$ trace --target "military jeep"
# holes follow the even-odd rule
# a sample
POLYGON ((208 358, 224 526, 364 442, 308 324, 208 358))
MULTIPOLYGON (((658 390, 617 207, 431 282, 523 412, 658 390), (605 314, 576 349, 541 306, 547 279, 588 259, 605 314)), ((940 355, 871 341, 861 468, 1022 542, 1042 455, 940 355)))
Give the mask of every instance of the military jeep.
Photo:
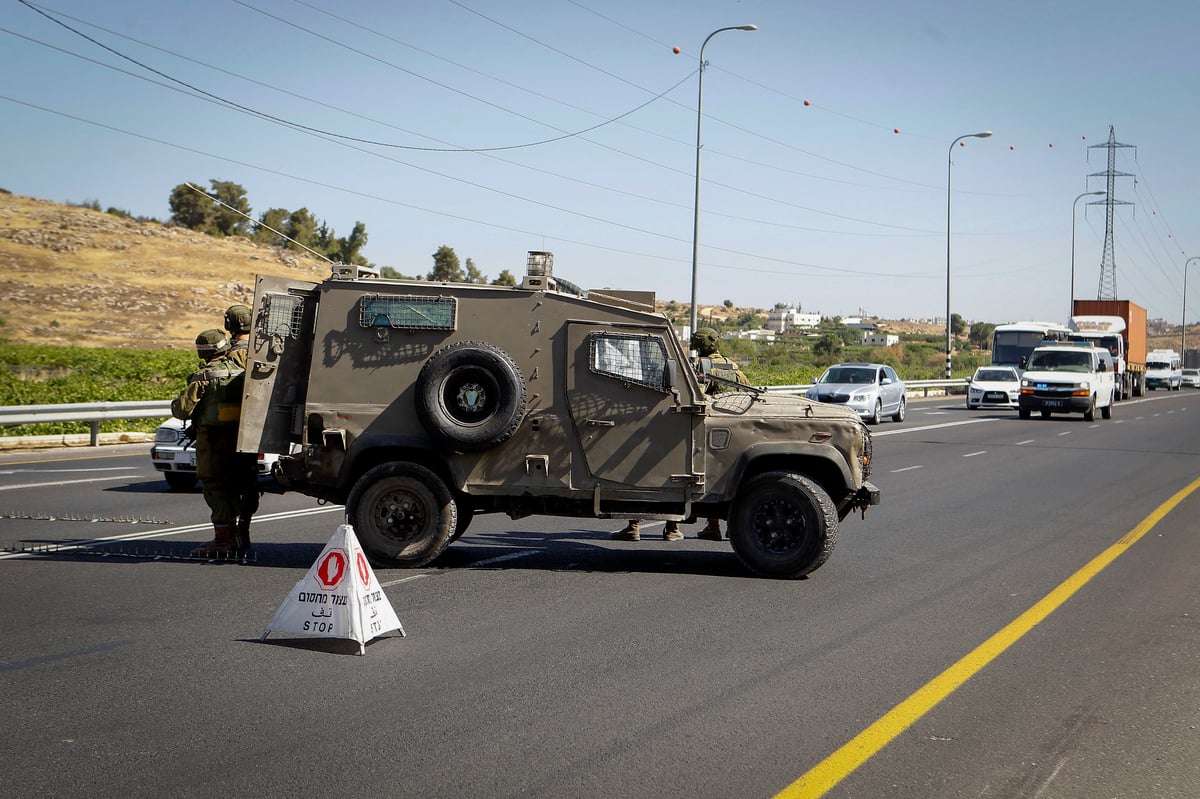
POLYGON ((504 512, 514 519, 535 514, 575 517, 694 521, 698 518, 725 518, 732 548, 749 571, 767 577, 796 578, 821 566, 833 552, 842 518, 879 502, 879 491, 869 483, 872 438, 855 414, 834 406, 750 388, 709 395, 707 381, 721 379, 696 370, 666 316, 655 312, 653 293, 581 289, 554 277, 551 253, 529 253, 528 273, 518 287, 380 279, 367 269, 337 265, 331 277, 319 283, 258 276, 239 440, 242 452, 293 452, 280 458, 276 475, 284 488, 343 505, 366 552, 378 563, 417 567, 433 561, 482 513, 504 512))

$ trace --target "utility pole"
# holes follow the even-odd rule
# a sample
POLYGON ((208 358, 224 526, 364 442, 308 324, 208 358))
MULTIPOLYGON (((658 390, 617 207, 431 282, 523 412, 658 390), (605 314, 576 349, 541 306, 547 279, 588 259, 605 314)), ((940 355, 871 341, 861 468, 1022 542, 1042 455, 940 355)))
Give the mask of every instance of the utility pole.
POLYGON ((1092 173, 1086 177, 1106 177, 1107 199, 1087 204, 1106 204, 1106 226, 1103 257, 1098 287, 1097 300, 1116 300, 1115 276, 1116 268, 1113 241, 1114 232, 1113 227, 1114 209, 1115 205, 1127 205, 1132 203, 1116 200, 1115 183, 1117 177, 1134 177, 1131 173, 1116 171, 1116 151, 1120 148, 1137 148, 1133 145, 1123 144, 1116 141, 1114 128, 1110 124, 1110 133, 1108 143, 1099 145, 1091 145, 1088 149, 1106 148, 1108 152, 1107 157, 1107 171, 1092 173))

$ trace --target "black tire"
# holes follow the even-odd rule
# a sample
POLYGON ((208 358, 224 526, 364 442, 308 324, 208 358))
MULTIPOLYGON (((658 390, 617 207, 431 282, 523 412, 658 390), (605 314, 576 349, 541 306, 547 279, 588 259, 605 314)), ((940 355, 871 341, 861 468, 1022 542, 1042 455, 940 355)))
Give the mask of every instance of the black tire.
POLYGON ((418 464, 405 462, 390 462, 371 468, 356 482, 347 500, 347 515, 364 549, 376 561, 382 564, 416 567, 426 565, 438 557, 449 543, 456 526, 457 508, 445 483, 430 470, 418 464))
POLYGON ((1091 422, 1095 420, 1096 404, 1095 397, 1093 394, 1089 408, 1084 413, 1082 418, 1086 421, 1091 422))
POLYGON ((460 538, 465 533, 473 519, 474 511, 468 506, 456 502, 457 517, 454 531, 449 539, 449 543, 452 543, 460 538))
POLYGON ((1042 410, 1040 413, 1042 419, 1050 419, 1052 414, 1051 411, 1046 410, 1042 410))
POLYGON ((508 440, 518 428, 525 411, 526 385, 520 370, 509 356, 500 348, 484 342, 467 341, 455 344, 436 352, 422 368, 416 383, 416 401, 418 416, 428 432, 438 443, 458 452, 475 452, 490 449, 508 440))
POLYGON ((171 489, 177 491, 188 491, 194 489, 198 480, 196 473, 179 471, 177 472, 165 472, 163 476, 171 489))
POLYGON ((873 415, 867 419, 867 424, 874 425, 880 424, 882 416, 882 404, 881 400, 877 399, 874 410, 873 415))
POLYGON ((899 406, 897 412, 891 417, 894 422, 903 422, 906 415, 906 397, 901 397, 899 406))
POLYGON ((1112 418, 1113 405, 1115 400, 1110 402, 1110 404, 1101 409, 1101 414, 1103 419, 1107 420, 1112 418))
POLYGON ((756 476, 742 488, 731 510, 728 527, 732 548, 745 567, 758 576, 792 580, 812 572, 825 563, 833 552, 838 536, 838 518, 836 508, 827 493, 816 483, 804 476, 785 472, 773 472, 756 476))
POLYGON ((1031 410, 1027 408, 1018 408, 1018 418, 1024 420, 1028 420, 1031 416, 1031 410))

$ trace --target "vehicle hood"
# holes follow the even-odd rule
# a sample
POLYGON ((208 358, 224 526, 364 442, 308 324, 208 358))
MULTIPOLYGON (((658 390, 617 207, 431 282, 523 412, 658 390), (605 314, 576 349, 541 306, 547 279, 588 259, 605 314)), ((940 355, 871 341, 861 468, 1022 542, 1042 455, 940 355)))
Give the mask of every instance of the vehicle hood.
POLYGON ((731 392, 713 397, 710 407, 714 416, 723 415, 745 416, 768 419, 823 420, 847 420, 859 424, 858 414, 852 410, 792 395, 776 394, 763 394, 756 397, 750 393, 731 392))
POLYGON ((840 397, 847 398, 855 392, 862 392, 871 393, 878 392, 881 387, 877 384, 851 383, 819 383, 812 386, 808 391, 816 394, 820 397, 840 397))

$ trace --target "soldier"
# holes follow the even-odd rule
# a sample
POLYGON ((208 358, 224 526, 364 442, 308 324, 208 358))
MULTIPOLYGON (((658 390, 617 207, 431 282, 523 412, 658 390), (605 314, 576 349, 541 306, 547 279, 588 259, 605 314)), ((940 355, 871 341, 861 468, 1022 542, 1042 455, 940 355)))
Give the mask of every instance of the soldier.
MULTIPOLYGON (((248 535, 244 542, 237 536, 240 491, 246 480, 239 472, 244 462, 236 457, 236 441, 240 411, 242 367, 229 357, 231 343, 225 331, 210 328, 196 337, 197 353, 204 363, 189 377, 187 386, 172 403, 172 416, 191 421, 195 432, 198 476, 203 484, 203 495, 209 507, 214 533, 214 540, 191 551, 191 557, 221 557, 241 553, 248 545, 248 535)), ((249 517, 245 521, 248 530, 249 517)))
MULTIPOLYGON (((749 385, 748 379, 735 362, 722 355, 719 351, 719 336, 716 330, 707 327, 698 329, 690 338, 690 347, 697 352, 696 364, 701 359, 707 359, 713 374, 744 385, 749 385)), ((610 536, 616 540, 640 541, 640 524, 638 519, 631 519, 626 527, 610 536)), ((702 539, 721 541, 722 537, 718 518, 709 518, 705 528, 696 536, 702 539)), ((737 390, 735 387, 718 380, 709 380, 705 386, 705 393, 711 395, 737 390)), ((664 527, 663 538, 669 541, 679 540, 684 537, 677 522, 669 520, 664 527)))
MULTIPOLYGON (((258 487, 258 454, 235 452, 234 457, 239 461, 236 471, 239 481, 237 492, 235 533, 239 550, 245 551, 250 545, 249 529, 251 517, 258 510, 260 494, 258 487)), ((232 338, 232 344, 227 357, 245 369, 248 355, 249 337, 252 321, 252 310, 244 304, 235 304, 226 309, 224 317, 224 326, 232 338)))
POLYGON ((252 314, 251 310, 248 306, 241 304, 236 304, 231 306, 225 311, 224 326, 234 340, 228 357, 239 363, 244 370, 247 358, 252 314))

